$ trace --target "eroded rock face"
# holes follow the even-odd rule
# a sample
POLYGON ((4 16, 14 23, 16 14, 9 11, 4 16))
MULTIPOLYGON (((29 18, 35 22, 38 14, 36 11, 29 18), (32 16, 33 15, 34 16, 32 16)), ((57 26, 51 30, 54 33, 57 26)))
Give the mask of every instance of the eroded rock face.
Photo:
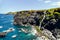
MULTIPOLYGON (((35 11, 31 12, 27 11, 22 11, 24 12, 17 12, 17 13, 14 17, 14 24, 17 25, 22 25, 22 26, 26 24, 35 25, 39 26, 40 22, 43 17, 44 13, 44 11, 35 11)), ((60 21, 60 15, 59 17, 60 14, 55 12, 54 10, 54 13, 49 13, 51 12, 46 11, 46 16, 42 23, 42 27, 43 27, 51 31, 51 30, 56 29, 54 28, 60 28, 59 26, 60 22, 59 19, 60 21), (49 16, 48 17, 48 15, 49 15, 49 16), (47 25, 46 26, 46 24, 47 24, 47 25), (57 26, 58 26, 59 27, 57 27, 57 26)), ((58 11, 57 10, 57 12, 58 12, 58 11)))
MULTIPOLYGON (((39 27, 40 22, 40 18, 41 14, 36 12, 33 12, 31 13, 27 11, 28 12, 20 13, 22 12, 17 12, 17 13, 14 17, 14 24, 17 25, 22 25, 27 24, 34 25, 38 25, 39 27)), ((42 13, 43 13, 43 12, 42 11, 42 13)))
MULTIPOLYGON (((25 11, 23 12, 17 12, 17 13, 14 17, 14 24, 17 25, 21 25, 22 26, 26 24, 30 25, 34 25, 39 26, 40 23, 42 18, 43 18, 44 14, 44 11, 37 11, 33 12, 25 11)), ((43 26, 45 30, 46 29, 52 32, 52 34, 56 36, 56 34, 60 32, 60 31, 57 32, 56 33, 55 29, 59 29, 60 30, 60 12, 55 10, 54 11, 53 13, 52 13, 48 11, 46 11, 46 16, 41 25, 42 28, 43 26), (55 33, 54 34, 54 32, 55 32, 55 33)), ((53 10, 52 9, 52 11, 53 11, 53 10)))

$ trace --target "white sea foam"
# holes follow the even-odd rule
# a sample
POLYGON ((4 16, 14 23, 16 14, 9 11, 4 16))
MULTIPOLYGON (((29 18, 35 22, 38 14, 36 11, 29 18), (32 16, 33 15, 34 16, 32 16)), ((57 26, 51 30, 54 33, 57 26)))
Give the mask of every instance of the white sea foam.
POLYGON ((14 28, 9 28, 8 30, 4 30, 3 32, 7 32, 7 33, 11 32, 15 30, 14 28))
POLYGON ((26 33, 29 32, 25 29, 21 28, 21 32, 22 31, 26 33))
POLYGON ((21 32, 20 29, 19 32, 21 32))
POLYGON ((17 36, 18 35, 13 35, 12 38, 16 38, 17 36))
POLYGON ((12 28, 9 28, 9 30, 14 31, 16 29, 12 28))
POLYGON ((33 29, 31 33, 33 35, 37 34, 36 33, 36 30, 33 29))
POLYGON ((0 28, 3 28, 3 26, 0 26, 0 28))
POLYGON ((36 29, 32 26, 31 34, 34 35, 37 33, 36 29))
POLYGON ((7 30, 2 31, 5 32, 7 32, 7 30))

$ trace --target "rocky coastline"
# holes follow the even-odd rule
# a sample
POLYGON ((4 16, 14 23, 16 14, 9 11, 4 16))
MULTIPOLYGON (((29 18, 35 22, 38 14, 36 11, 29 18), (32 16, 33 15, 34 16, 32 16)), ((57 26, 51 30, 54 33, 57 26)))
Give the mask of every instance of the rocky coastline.
POLYGON ((59 29, 60 30, 60 25, 59 25, 60 24, 60 8, 48 9, 48 10, 29 10, 29 11, 20 11, 20 12, 16 12, 16 15, 14 16, 14 25, 21 25, 21 26, 26 25, 29 26, 29 25, 33 25, 36 28, 35 26, 38 26, 38 29, 41 29, 41 32, 43 33, 44 36, 44 33, 45 33, 45 36, 46 34, 50 34, 50 35, 47 35, 47 37, 49 37, 50 38, 49 40, 51 39, 51 40, 55 40, 59 38, 56 36, 59 35, 60 31, 57 31, 59 29), (52 39, 50 38, 50 36, 52 36, 52 39), (46 14, 44 15, 44 11, 46 14), (44 20, 42 21, 42 19, 44 20), (40 23, 42 21, 42 23, 40 23), (47 32, 45 33, 45 31, 47 32), (45 16, 45 18, 44 17, 45 16), (56 34, 58 34, 56 35, 56 34), (45 11, 46 11, 46 12, 45 11), (44 18, 44 19, 43 18, 44 18), (41 24, 41 25, 40 25, 41 24))

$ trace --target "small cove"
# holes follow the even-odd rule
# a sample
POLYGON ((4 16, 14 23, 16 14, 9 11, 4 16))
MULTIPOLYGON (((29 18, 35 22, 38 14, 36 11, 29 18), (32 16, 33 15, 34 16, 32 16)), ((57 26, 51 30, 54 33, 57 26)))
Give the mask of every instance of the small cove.
POLYGON ((20 26, 16 25, 18 26, 13 25, 13 19, 14 15, 12 15, 0 14, 0 23, 1 29, 0 27, 0 32, 2 32, 9 29, 10 28, 14 28, 15 30, 11 32, 8 33, 4 38, 0 38, 0 40, 32 40, 36 38, 35 36, 30 33, 25 33, 21 31, 20 33, 18 29, 19 28, 21 28, 31 30, 31 28, 29 27, 20 26), (13 35, 17 35, 17 37, 16 38, 12 38, 13 35))

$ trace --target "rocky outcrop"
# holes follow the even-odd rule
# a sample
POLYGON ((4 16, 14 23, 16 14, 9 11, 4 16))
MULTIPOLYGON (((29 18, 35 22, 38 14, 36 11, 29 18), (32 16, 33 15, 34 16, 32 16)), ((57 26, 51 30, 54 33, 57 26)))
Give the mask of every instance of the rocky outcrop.
POLYGON ((8 15, 11 14, 9 15, 14 15, 18 12, 8 12, 7 15, 8 15))
MULTIPOLYGON (((39 27, 40 22, 40 18, 41 14, 38 12, 32 11, 34 12, 25 11, 23 12, 17 12, 17 13, 14 17, 14 24, 22 25, 27 24, 34 25, 38 25, 39 27)), ((43 14, 43 11, 42 12, 43 14)))
POLYGON ((7 33, 5 32, 0 32, 0 37, 5 37, 7 33))
POLYGON ((59 25, 60 27, 59 23, 60 25, 60 20, 59 22, 60 18, 60 8, 53 8, 55 9, 42 10, 34 10, 24 11, 16 12, 16 15, 14 17, 14 24, 17 25, 25 25, 26 24, 39 26, 40 24, 41 19, 42 20, 44 15, 44 11, 46 11, 45 17, 46 16, 41 25, 43 25, 40 27, 43 27, 51 31, 56 28, 60 28, 59 25))
POLYGON ((37 10, 34 10, 30 11, 32 10, 28 11, 23 11, 17 12, 17 13, 14 17, 14 25, 22 25, 22 26, 26 24, 30 25, 39 26, 41 21, 42 20, 44 15, 44 11, 46 11, 45 17, 46 16, 42 23, 41 22, 41 27, 45 27, 43 28, 46 29, 52 32, 53 35, 55 31, 53 30, 58 29, 60 29, 60 8, 56 8, 54 9, 43 10, 39 10, 35 11, 37 10))

